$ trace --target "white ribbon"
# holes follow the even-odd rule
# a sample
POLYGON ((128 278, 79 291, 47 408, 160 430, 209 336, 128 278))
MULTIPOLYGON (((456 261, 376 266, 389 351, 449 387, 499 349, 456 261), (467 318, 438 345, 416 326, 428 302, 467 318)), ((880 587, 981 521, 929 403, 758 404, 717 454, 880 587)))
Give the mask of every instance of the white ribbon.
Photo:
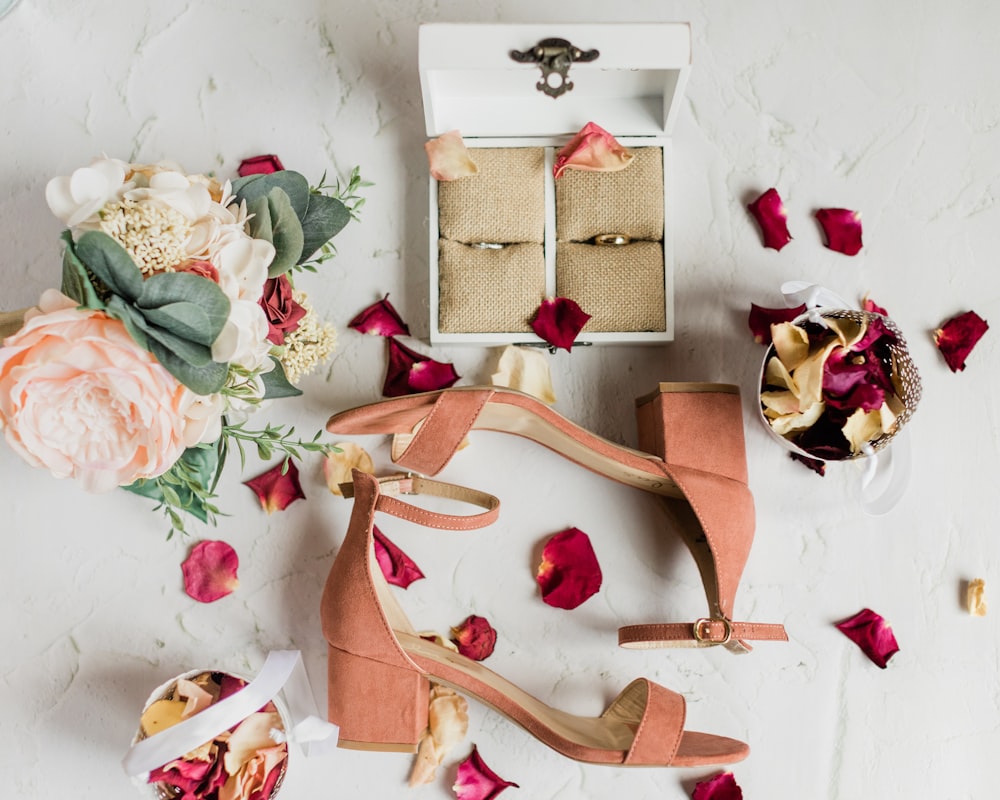
POLYGON ((176 725, 135 743, 123 759, 122 766, 130 776, 141 776, 191 751, 237 724, 283 692, 292 727, 287 738, 301 745, 307 757, 331 751, 337 742, 338 727, 319 717, 300 653, 296 650, 271 651, 256 678, 244 688, 176 725))

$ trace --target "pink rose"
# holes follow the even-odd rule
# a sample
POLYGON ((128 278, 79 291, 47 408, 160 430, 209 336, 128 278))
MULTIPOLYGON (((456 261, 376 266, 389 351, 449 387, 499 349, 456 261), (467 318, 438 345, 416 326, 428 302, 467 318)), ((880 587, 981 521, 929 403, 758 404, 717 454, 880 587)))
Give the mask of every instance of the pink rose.
POLYGON ((76 477, 87 491, 102 492, 168 471, 184 451, 187 420, 182 406, 189 401, 187 390, 157 362, 151 354, 131 340, 123 324, 97 311, 78 310, 74 301, 54 290, 45 291, 37 309, 29 312, 21 330, 6 339, 0 351, 0 425, 10 446, 32 465, 48 468, 57 478, 76 477))
POLYGON ((296 330, 302 317, 306 315, 306 310, 293 299, 293 291, 290 283, 284 274, 266 281, 260 303, 268 320, 269 330, 267 339, 277 345, 283 345, 285 334, 296 330))

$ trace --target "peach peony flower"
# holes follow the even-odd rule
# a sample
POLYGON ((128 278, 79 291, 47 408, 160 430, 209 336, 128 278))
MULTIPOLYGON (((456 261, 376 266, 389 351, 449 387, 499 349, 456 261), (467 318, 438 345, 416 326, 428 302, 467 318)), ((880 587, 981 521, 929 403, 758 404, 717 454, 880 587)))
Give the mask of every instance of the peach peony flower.
POLYGON ((23 329, 6 339, 0 351, 0 427, 9 443, 28 463, 49 469, 57 478, 77 478, 88 492, 103 492, 166 472, 185 450, 187 391, 145 350, 132 341, 123 324, 98 311, 79 310, 74 301, 54 290, 44 292, 38 308, 27 312, 23 329))

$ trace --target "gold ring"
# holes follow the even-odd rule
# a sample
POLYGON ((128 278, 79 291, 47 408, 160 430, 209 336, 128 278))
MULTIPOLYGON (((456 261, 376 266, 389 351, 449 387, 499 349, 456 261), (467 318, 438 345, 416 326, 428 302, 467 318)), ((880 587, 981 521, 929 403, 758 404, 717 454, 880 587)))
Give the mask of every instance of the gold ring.
POLYGON ((629 236, 622 234, 602 234, 595 236, 593 240, 596 245, 611 246, 621 246, 629 244, 631 240, 629 236))
POLYGON ((484 250, 488 249, 495 250, 502 249, 506 246, 502 243, 486 242, 476 242, 471 244, 471 247, 484 250))

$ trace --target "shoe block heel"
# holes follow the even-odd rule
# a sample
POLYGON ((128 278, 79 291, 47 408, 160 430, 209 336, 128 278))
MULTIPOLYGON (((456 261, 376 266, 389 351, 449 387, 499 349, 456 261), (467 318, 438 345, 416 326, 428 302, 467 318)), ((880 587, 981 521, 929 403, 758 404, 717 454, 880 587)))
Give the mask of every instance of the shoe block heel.
POLYGON ((636 400, 637 425, 640 449, 663 459, 665 463, 719 474, 743 483, 747 482, 746 454, 742 410, 739 387, 729 384, 705 383, 660 383, 655 391, 636 400))
POLYGON ((403 668, 352 654, 329 645, 328 652, 329 720, 340 727, 338 747, 357 750, 415 753, 421 736, 428 724, 429 680, 414 668, 403 668))

